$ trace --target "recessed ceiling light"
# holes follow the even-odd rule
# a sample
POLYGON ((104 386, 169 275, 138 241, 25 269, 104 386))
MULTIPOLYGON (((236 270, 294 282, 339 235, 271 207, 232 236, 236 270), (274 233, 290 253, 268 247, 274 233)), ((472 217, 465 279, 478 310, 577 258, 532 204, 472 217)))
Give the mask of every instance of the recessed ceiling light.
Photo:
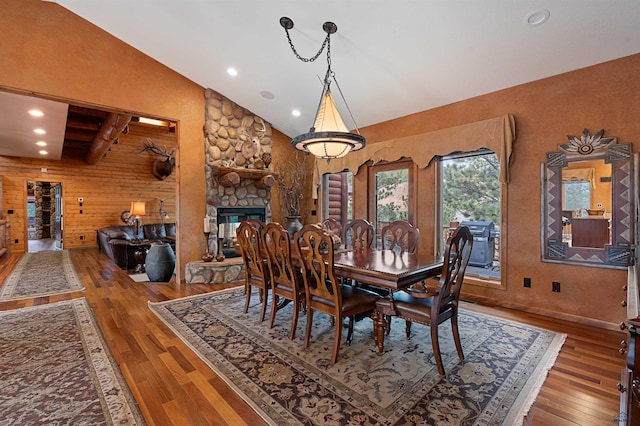
POLYGON ((43 155, 47 155, 49 153, 45 150, 41 150, 40 149, 39 154, 43 155))
POLYGON ((545 9, 539 9, 528 12, 523 19, 524 23, 531 26, 536 26, 541 24, 545 22, 549 19, 550 15, 549 10, 545 9))
POLYGON ((274 99, 275 97, 276 96, 272 93, 268 91, 264 90, 265 91, 261 91, 260 94, 263 98, 270 100, 274 99))
POLYGON ((40 117, 44 116, 44 113, 42 111, 35 109, 33 109, 28 111, 29 114, 34 117, 40 117))
POLYGON ((35 131, 34 132, 38 134, 45 134, 46 132, 45 130, 38 128, 33 130, 35 131))
POLYGON ((138 117, 138 122, 157 126, 168 127, 170 126, 170 123, 167 121, 142 117, 138 117))
POLYGON ((47 144, 47 143, 43 141, 40 141, 36 142, 36 145, 41 146, 46 146, 47 144))
POLYGON ((227 68, 227 72, 229 75, 234 77, 238 75, 238 70, 232 67, 228 67, 230 68, 227 68))
POLYGON ((297 109, 293 109, 295 110, 292 110, 292 115, 296 117, 299 117, 301 115, 301 111, 297 109))

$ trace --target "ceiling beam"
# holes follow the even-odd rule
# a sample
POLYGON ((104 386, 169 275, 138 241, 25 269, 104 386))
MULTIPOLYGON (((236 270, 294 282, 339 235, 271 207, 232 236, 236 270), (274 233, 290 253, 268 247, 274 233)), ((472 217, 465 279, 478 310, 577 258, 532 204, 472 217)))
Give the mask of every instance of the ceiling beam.
POLYGON ((125 129, 131 120, 132 115, 110 113, 98 132, 85 158, 85 162, 90 165, 95 165, 108 151, 113 143, 117 140, 119 136, 125 129))

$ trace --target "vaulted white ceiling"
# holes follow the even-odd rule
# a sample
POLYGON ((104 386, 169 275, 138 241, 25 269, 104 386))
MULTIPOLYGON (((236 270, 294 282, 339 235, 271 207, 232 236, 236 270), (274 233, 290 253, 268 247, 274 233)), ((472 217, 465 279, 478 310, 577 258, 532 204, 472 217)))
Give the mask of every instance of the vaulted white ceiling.
MULTIPOLYGON (((313 63, 304 63, 294 57, 278 19, 286 15, 295 22, 290 36, 298 52, 305 57, 314 56, 324 39, 323 22, 332 20, 339 29, 331 38, 332 67, 358 127, 365 126, 640 52, 640 0, 563 0, 559 1, 505 0, 462 1, 454 0, 242 0, 56 0, 59 4, 204 87, 211 88, 271 122, 273 126, 291 137, 307 131, 312 124, 321 92, 321 80, 327 67, 325 53, 313 63), (549 10, 549 20, 539 25, 527 24, 528 13, 542 9, 549 10), (238 69, 236 78, 227 74, 227 67, 238 69), (293 108, 302 111, 298 118, 291 114, 293 108)), ((345 112, 341 110, 347 126, 352 127, 345 112)))

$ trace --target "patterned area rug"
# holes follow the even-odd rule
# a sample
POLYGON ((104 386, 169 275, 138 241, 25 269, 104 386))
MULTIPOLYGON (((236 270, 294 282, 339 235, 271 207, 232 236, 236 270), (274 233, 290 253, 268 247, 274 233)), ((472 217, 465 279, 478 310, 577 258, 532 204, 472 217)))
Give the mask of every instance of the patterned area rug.
POLYGON ((85 298, 73 300, 15 310, 0 312, 0 353, 2 357, 0 373, 0 425, 126 425, 145 424, 127 386, 100 333, 91 310, 85 298))
POLYGON ((268 329, 268 320, 258 323, 260 305, 254 293, 249 314, 243 314, 244 295, 242 289, 237 288, 172 301, 148 304, 152 310, 259 413, 271 424, 312 424, 405 425, 409 424, 458 425, 520 425, 534 400, 565 339, 564 335, 464 310, 460 312, 459 324, 466 360, 459 364, 449 325, 441 326, 440 341, 447 378, 438 376, 432 352, 428 327, 414 325, 410 340, 405 337, 404 321, 393 320, 391 333, 385 340, 385 352, 379 355, 373 341, 373 326, 369 318, 356 323, 352 346, 341 345, 338 363, 330 364, 334 332, 326 315, 316 313, 310 348, 304 351, 303 344, 306 316, 302 314, 294 341, 288 339, 291 305, 278 312, 274 329, 268 329))
POLYGON ((85 290, 76 273, 67 250, 58 250, 56 251, 44 251, 33 253, 26 253, 15 267, 0 289, 0 301, 5 301, 65 293, 85 290))

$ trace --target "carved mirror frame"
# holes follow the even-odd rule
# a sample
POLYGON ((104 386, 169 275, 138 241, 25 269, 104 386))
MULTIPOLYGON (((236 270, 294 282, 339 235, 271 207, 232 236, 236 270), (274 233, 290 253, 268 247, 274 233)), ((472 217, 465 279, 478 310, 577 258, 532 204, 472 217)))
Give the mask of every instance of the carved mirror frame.
POLYGON ((618 144, 616 138, 603 138, 604 129, 592 136, 585 128, 580 138, 568 136, 569 144, 558 144, 559 151, 546 153, 546 163, 541 163, 541 254, 543 262, 549 262, 618 269, 626 269, 632 258, 632 250, 635 244, 637 212, 637 186, 638 154, 632 152, 632 143, 618 144), (610 223, 611 243, 602 248, 571 247, 568 243, 563 242, 562 217, 562 170, 569 162, 591 160, 604 159, 605 163, 611 164, 612 209, 610 223))

